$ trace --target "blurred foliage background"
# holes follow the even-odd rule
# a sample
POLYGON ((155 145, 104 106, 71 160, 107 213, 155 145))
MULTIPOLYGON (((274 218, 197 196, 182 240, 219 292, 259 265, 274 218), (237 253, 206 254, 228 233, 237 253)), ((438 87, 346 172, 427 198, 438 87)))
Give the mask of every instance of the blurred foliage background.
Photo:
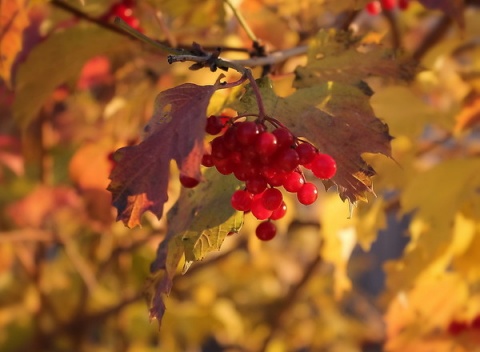
MULTIPOLYGON (((0 291, 0 351, 206 351, 480 351, 480 14, 477 1, 439 1, 439 9, 427 9, 428 1, 411 1, 407 10, 394 9, 373 16, 363 9, 368 1, 260 0, 232 1, 270 53, 304 45, 321 29, 349 29, 373 42, 401 51, 418 63, 417 73, 408 81, 373 77, 366 80, 375 93, 370 100, 377 116, 389 125, 394 160, 376 155, 365 155, 378 173, 374 178, 375 195, 351 209, 334 191, 324 192, 314 206, 304 207, 289 199, 289 215, 278 222, 279 234, 273 241, 262 243, 252 234, 256 224, 248 219, 240 233, 228 237, 220 251, 193 265, 186 274, 176 276, 160 331, 156 322, 150 322, 143 291, 158 244, 166 233, 166 220, 146 215, 140 228, 129 229, 116 222, 109 192, 105 191, 112 166, 111 153, 121 146, 137 143, 159 92, 185 82, 212 84, 218 75, 207 70, 190 71, 187 64, 169 65, 164 54, 119 32, 112 23, 115 1, 51 1, 1 0, 0 5, 0 291)), ((137 22, 131 22, 149 36, 176 46, 189 46, 195 41, 207 48, 223 47, 222 57, 248 60, 251 42, 226 5, 221 0, 140 0, 123 2, 137 22)), ((279 95, 289 95, 295 66, 306 63, 305 55, 297 55, 272 66, 269 74, 279 95)), ((176 169, 172 167, 167 209, 173 205, 180 191, 176 169)), ((221 91, 212 100, 212 106, 229 96, 221 91)))

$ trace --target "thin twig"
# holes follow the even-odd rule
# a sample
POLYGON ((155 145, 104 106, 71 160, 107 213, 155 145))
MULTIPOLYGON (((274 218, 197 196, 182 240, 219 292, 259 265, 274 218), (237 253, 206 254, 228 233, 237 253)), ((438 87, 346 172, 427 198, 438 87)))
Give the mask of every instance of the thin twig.
POLYGON ((243 16, 233 5, 230 0, 224 0, 224 3, 230 8, 240 24, 245 31, 248 37, 255 43, 259 43, 259 40, 251 29, 243 16))
POLYGON ((426 53, 430 49, 444 37, 450 27, 452 23, 452 19, 448 16, 444 15, 438 22, 435 26, 423 40, 419 46, 412 54, 412 58, 416 60, 416 61, 420 61, 426 53))
POLYGON ((292 287, 292 288, 284 299, 280 309, 276 313, 271 321, 272 323, 269 334, 263 342, 262 346, 261 351, 265 351, 269 344, 275 336, 280 329, 286 318, 291 308, 295 303, 299 297, 302 290, 312 277, 315 273, 318 266, 323 262, 322 258, 319 254, 305 269, 302 277, 296 285, 292 287))

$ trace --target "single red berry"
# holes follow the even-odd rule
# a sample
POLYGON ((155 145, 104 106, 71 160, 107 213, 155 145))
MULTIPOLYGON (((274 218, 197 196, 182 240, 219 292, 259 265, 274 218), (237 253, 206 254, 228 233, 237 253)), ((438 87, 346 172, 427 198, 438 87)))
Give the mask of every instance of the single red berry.
POLYGON ((316 200, 318 196, 318 192, 317 187, 312 183, 308 183, 307 181, 297 193, 297 197, 298 201, 302 204, 307 205, 313 204, 316 200))
POLYGON ((380 0, 383 10, 390 11, 391 11, 396 8, 397 2, 396 0, 380 0))
POLYGON ((259 175, 254 175, 254 176, 247 179, 246 182, 246 188, 250 193, 254 194, 258 194, 264 192, 267 187, 267 182, 265 178, 263 176, 259 175))
POLYGON ((199 184, 199 180, 198 180, 195 178, 194 178, 181 174, 179 178, 180 179, 180 183, 186 188, 193 188, 199 184))
POLYGON ((268 241, 274 238, 276 234, 276 226, 270 221, 264 221, 257 226, 256 231, 256 237, 263 241, 268 241))
POLYGON ((263 206, 268 210, 274 211, 275 210, 281 205, 283 201, 283 197, 282 192, 275 188, 269 188, 263 192, 262 197, 263 206))
POLYGON ((293 192, 293 193, 297 192, 301 189, 305 182, 303 175, 298 172, 294 171, 292 172, 287 174, 285 179, 283 183, 283 187, 289 192, 293 192))
POLYGON ((287 175, 283 170, 279 170, 275 172, 274 172, 269 176, 271 177, 267 177, 267 181, 269 185, 273 187, 277 187, 282 186, 284 182, 287 175))
POLYGON ((273 133, 267 132, 263 132, 258 135, 256 139, 255 146, 257 151, 260 156, 269 156, 273 154, 277 149, 277 139, 273 133))
POLYGON ((223 136, 220 136, 215 138, 211 141, 211 154, 214 158, 219 159, 224 159, 228 157, 231 151, 227 149, 223 141, 223 136))
POLYGON ((288 129, 284 128, 278 128, 272 131, 272 133, 276 136, 277 142, 278 149, 286 148, 290 148, 293 144, 294 140, 294 136, 293 135, 288 129))
POLYGON ((243 190, 236 190, 232 195, 231 200, 231 204, 234 209, 239 211, 243 211, 245 212, 250 211, 253 198, 253 195, 247 191, 243 190))
POLYGON ((214 161, 213 157, 209 154, 204 154, 202 157, 202 159, 201 164, 206 167, 210 167, 214 166, 214 161))
POLYGON ((337 168, 335 160, 329 155, 327 154, 318 153, 315 157, 311 163, 311 170, 315 176, 321 179, 330 179, 335 175, 337 168))
POLYGON ((257 123, 256 123, 252 121, 246 121, 242 122, 236 123, 237 127, 236 132, 236 137, 239 143, 243 145, 250 145, 254 142, 256 138, 259 133, 259 129, 258 128, 257 123))
POLYGON ((228 175, 232 173, 233 171, 233 167, 229 160, 227 159, 215 159, 214 157, 214 165, 218 172, 224 175, 228 175))
POLYGON ((221 121, 220 117, 212 115, 213 116, 211 116, 207 118, 205 130, 208 134, 212 135, 216 135, 220 133, 224 126, 221 121))
POLYGON ((300 143, 295 149, 297 153, 299 156, 299 165, 303 165, 307 164, 311 162, 315 156, 317 152, 315 147, 309 143, 303 142, 305 143, 300 143))
POLYGON ((294 149, 288 148, 286 149, 282 149, 280 150, 275 154, 273 163, 278 164, 278 168, 284 171, 289 172, 293 171, 299 164, 299 158, 298 154, 294 149))
POLYGON ((286 214, 287 208, 287 207, 284 201, 277 209, 273 211, 269 219, 272 220, 277 220, 281 218, 286 214))
POLYGON ((409 5, 409 0, 398 0, 398 7, 403 11, 407 9, 409 5))
POLYGON ((251 211, 254 216, 259 220, 265 220, 269 218, 272 214, 272 211, 265 208, 263 204, 262 198, 262 194, 256 194, 258 195, 254 195, 253 200, 251 206, 251 211))
POLYGON ((378 15, 381 11, 382 9, 381 5, 379 1, 372 1, 366 5, 366 11, 371 15, 378 15))
POLYGON ((223 140, 225 147, 229 150, 237 150, 239 145, 238 144, 236 137, 236 128, 234 125, 227 128, 227 129, 223 135, 223 140))

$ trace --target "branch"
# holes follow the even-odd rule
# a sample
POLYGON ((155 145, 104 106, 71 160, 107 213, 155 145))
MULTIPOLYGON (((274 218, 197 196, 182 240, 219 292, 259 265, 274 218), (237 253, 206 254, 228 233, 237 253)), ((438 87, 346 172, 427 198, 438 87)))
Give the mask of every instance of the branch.
MULTIPOLYGON (((101 27, 105 29, 116 33, 120 35, 132 38, 130 35, 121 29, 120 29, 114 24, 99 18, 94 17, 89 15, 85 13, 73 6, 61 0, 51 0, 50 3, 51 5, 71 14, 78 18, 88 22, 92 23, 101 27)), ((249 49, 244 48, 232 47, 222 47, 222 51, 240 52, 247 53, 249 52, 249 49)), ((188 51, 191 49, 191 45, 185 45, 181 44, 177 46, 178 49, 182 49, 188 51)), ((168 41, 157 41, 155 42, 165 45, 169 45, 168 41)), ((217 47, 204 47, 208 50, 213 50, 217 47)), ((133 37, 134 40, 139 38, 133 37)))
POLYGON ((259 43, 259 40, 251 29, 241 13, 234 7, 230 0, 224 0, 224 3, 230 8, 240 24, 245 31, 247 35, 252 41, 254 43, 259 43))
POLYGON ((305 269, 304 273, 302 277, 296 285, 292 287, 292 288, 284 299, 279 310, 277 310, 275 315, 273 316, 272 323, 269 335, 265 339, 260 350, 265 351, 269 344, 275 336, 280 329, 290 310, 295 303, 297 301, 302 290, 312 277, 315 273, 318 266, 323 262, 321 256, 317 254, 317 256, 305 269))
POLYGON ((445 36, 452 23, 452 19, 448 16, 444 15, 439 21, 429 34, 424 38, 422 42, 416 50, 412 54, 412 58, 418 61, 420 61, 426 53, 430 49, 445 36))

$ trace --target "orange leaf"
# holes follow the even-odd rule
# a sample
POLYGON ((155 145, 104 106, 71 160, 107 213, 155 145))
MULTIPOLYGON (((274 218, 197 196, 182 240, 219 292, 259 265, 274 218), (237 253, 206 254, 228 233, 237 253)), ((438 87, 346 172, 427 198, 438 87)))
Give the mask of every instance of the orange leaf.
POLYGON ((0 4, 0 77, 9 85, 11 85, 12 73, 12 67, 18 54, 22 49, 23 45, 22 40, 22 36, 24 29, 29 25, 29 20, 25 8, 25 0, 2 0, 0 4))

